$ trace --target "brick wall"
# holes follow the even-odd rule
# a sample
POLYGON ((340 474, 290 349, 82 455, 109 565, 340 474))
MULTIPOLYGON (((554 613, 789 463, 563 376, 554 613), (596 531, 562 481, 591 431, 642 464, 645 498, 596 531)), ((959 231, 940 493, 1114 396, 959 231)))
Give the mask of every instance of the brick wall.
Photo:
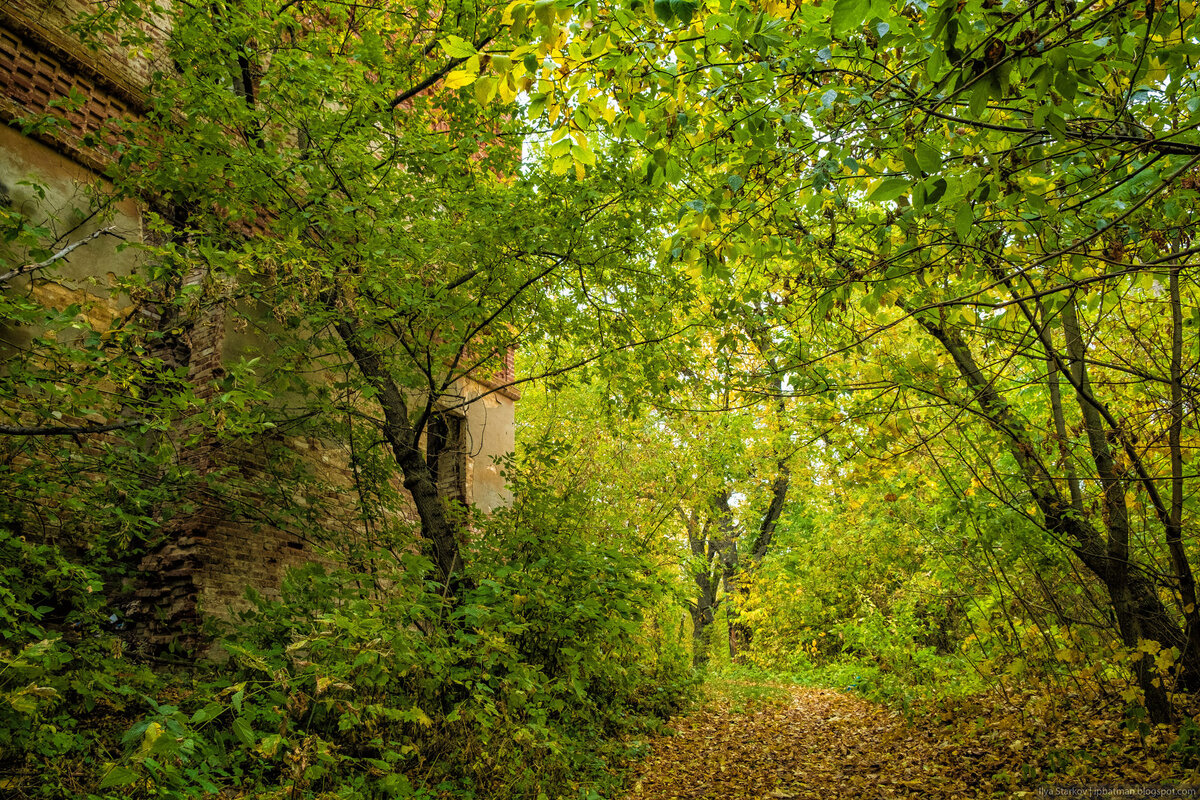
POLYGON ((34 114, 51 113, 63 121, 64 125, 34 136, 85 166, 99 171, 105 165, 99 151, 84 142, 89 135, 106 135, 115 120, 136 117, 145 102, 142 93, 133 88, 132 79, 149 69, 147 65, 123 77, 115 62, 89 53, 52 25, 60 24, 48 11, 36 16, 22 14, 22 3, 8 3, 0 7, 0 120, 13 123, 34 114), (73 90, 86 99, 81 107, 69 110, 51 108, 51 102, 68 96, 73 90))
MULTIPOLYGON (((143 560, 140 566, 146 578, 140 581, 131 617, 142 633, 156 643, 175 641, 188 645, 197 644, 201 621, 199 598, 202 591, 204 566, 208 559, 210 528, 221 520, 206 498, 202 479, 217 467, 216 443, 207 436, 184 451, 179 459, 197 475, 198 483, 187 498, 180 501, 197 509, 192 515, 176 520, 163 545, 143 560)), ((190 320, 164 319, 151 307, 144 307, 141 312, 151 323, 182 330, 181 336, 164 338, 154 356, 173 367, 186 367, 187 380, 194 386, 198 401, 202 403, 214 396, 213 380, 222 375, 221 348, 225 327, 225 304, 211 303, 190 320)), ((185 278, 185 286, 204 282, 205 273, 199 269, 185 278)))

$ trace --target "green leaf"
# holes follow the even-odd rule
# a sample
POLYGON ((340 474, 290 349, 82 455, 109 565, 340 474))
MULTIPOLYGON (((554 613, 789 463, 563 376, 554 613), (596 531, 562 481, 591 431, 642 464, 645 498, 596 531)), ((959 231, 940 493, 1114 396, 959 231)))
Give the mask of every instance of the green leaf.
POLYGON ((940 172, 942 167, 942 155, 939 149, 931 145, 924 142, 918 142, 915 149, 915 157, 921 168, 925 173, 932 174, 936 174, 940 172))
POLYGON ((935 48, 926 61, 925 70, 928 77, 932 79, 937 79, 940 75, 941 71, 945 64, 945 54, 943 50, 939 48, 935 48))
POLYGON ((956 213, 954 222, 955 230, 959 240, 964 242, 968 240, 974 221, 974 216, 972 207, 968 202, 963 202, 956 213))
POLYGON ((905 149, 901 153, 901 157, 906 169, 913 178, 918 180, 924 177, 924 172, 915 154, 911 150, 905 149))
POLYGON ((212 702, 194 713, 191 718, 192 724, 199 724, 218 717, 224 710, 224 706, 219 703, 212 702))
POLYGON ((549 27, 553 26, 556 16, 556 11, 555 0, 538 0, 534 5, 535 15, 538 21, 544 26, 549 27))
POLYGON ((1075 98, 1078 88, 1078 80, 1072 72, 1067 71, 1059 72, 1055 79, 1054 84, 1056 89, 1062 96, 1065 102, 1073 102, 1075 98))
POLYGON ((255 740, 255 736, 253 730, 247 721, 243 718, 239 717, 232 723, 232 729, 236 737, 246 746, 253 746, 255 740))
POLYGON ((665 24, 669 24, 672 20, 674 15, 671 0, 655 0, 653 4, 654 13, 659 21, 665 24))
POLYGON ((947 188, 947 184, 946 179, 938 178, 926 187, 926 194, 925 203, 932 204, 937 203, 945 193, 947 188))
POLYGON ((469 58, 476 55, 477 51, 475 47, 460 37, 449 34, 446 38, 442 39, 439 43, 447 55, 452 58, 469 58))
POLYGON ((831 18, 831 26, 834 34, 841 34, 850 29, 859 27, 865 22, 868 10, 870 6, 869 0, 837 0, 834 6, 831 18))
POLYGON ((1045 123, 1046 127, 1057 139, 1062 140, 1066 138, 1067 131, 1065 118, 1056 110, 1052 109, 1045 115, 1045 123))
POLYGON ((981 116, 986 109, 990 93, 989 87, 986 81, 980 80, 976 84, 969 101, 969 110, 972 117, 977 118, 981 116))
POLYGON ((673 14, 685 26, 690 24, 692 20, 697 7, 693 0, 670 0, 670 7, 673 14))
POLYGON ((121 766, 112 766, 104 776, 98 787, 100 789, 130 785, 141 779, 141 775, 137 772, 129 768, 121 766))
POLYGON ((874 203, 880 203, 894 200, 909 190, 911 183, 908 178, 896 177, 892 177, 884 180, 870 195, 867 199, 867 202, 874 203))

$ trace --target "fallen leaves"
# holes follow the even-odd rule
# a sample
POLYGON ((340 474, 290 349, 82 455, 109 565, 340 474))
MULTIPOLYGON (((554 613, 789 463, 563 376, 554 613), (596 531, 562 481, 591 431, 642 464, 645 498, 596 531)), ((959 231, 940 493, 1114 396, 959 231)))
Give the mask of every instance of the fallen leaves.
POLYGON ((773 698, 743 711, 728 701, 715 701, 674 723, 673 733, 655 740, 626 800, 811 800, 831 798, 965 798, 1033 795, 1040 786, 1086 783, 1111 785, 1166 782, 1197 785, 1195 776, 1179 767, 1165 771, 1152 752, 1165 750, 1165 740, 1149 743, 1111 723, 1047 727, 1048 720, 1017 713, 1021 710, 993 707, 994 715, 989 721, 982 705, 939 713, 910 722, 900 714, 841 691, 790 686, 773 698))
POLYGON ((838 797, 973 796, 965 784, 926 773, 928 742, 914 748, 908 739, 916 733, 890 712, 845 693, 830 690, 793 688, 780 700, 740 714, 725 706, 710 706, 678 722, 676 735, 656 741, 632 800, 697 800, 778 798, 782 800, 838 797))

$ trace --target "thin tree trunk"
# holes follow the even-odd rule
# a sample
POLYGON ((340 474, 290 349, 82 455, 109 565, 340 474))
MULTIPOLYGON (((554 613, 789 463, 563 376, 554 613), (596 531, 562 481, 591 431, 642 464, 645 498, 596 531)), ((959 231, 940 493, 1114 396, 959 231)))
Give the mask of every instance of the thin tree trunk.
MULTIPOLYGON (((1123 485, 1119 501, 1111 485, 1120 483, 1106 443, 1093 441, 1093 457, 1104 482, 1106 502, 1115 503, 1109 511, 1118 513, 1106 545, 1099 532, 1063 498, 1038 454, 1024 424, 982 372, 964 340, 954 331, 924 314, 917 320, 948 352, 990 425, 1007 439, 1009 448, 1043 516, 1048 530, 1073 542, 1072 549, 1088 569, 1106 585, 1123 643, 1135 648, 1142 639, 1154 640, 1164 647, 1184 647, 1185 637, 1158 597, 1155 585, 1138 571, 1129 570, 1127 517, 1119 517, 1124 504, 1123 485)), ((1151 660, 1144 658, 1137 663, 1136 676, 1145 695, 1147 710, 1153 722, 1165 722, 1170 718, 1171 708, 1165 691, 1153 673, 1151 660)), ((1080 384, 1073 379, 1083 406, 1095 412, 1094 404, 1083 398, 1080 384)), ((1078 332, 1068 324, 1068 349, 1078 332)), ((1085 416, 1085 426, 1092 426, 1085 416)))
MULTIPOLYGON (((1051 404, 1051 410, 1058 447, 1059 457, 1065 469, 1072 507, 1079 514, 1083 514, 1083 505, 1082 492, 1074 462, 1074 456, 1069 447, 1067 431, 1060 384, 1058 362, 1051 353, 1047 353, 1046 359, 1047 369, 1047 381, 1051 404)), ((1038 310, 1041 320, 1041 326, 1049 340, 1053 341, 1048 328, 1048 319, 1044 308, 1039 301, 1038 310)))
POLYGON ((1184 412, 1182 386, 1183 319, 1179 282, 1181 265, 1177 262, 1170 264, 1169 291, 1172 320, 1172 345, 1170 365, 1171 396, 1170 423, 1168 435, 1171 475, 1171 497, 1169 514, 1165 525, 1166 539, 1173 567, 1179 586, 1185 621, 1186 655, 1191 663, 1200 664, 1200 610, 1197 606, 1195 578, 1182 541, 1182 525, 1184 498, 1184 479, 1181 443, 1184 412))
POLYGON ((720 573, 714 569, 717 552, 710 539, 712 517, 708 518, 702 527, 699 523, 696 514, 686 515, 681 512, 687 531, 690 550, 693 556, 694 581, 697 589, 695 600, 688 606, 692 622, 693 648, 693 666, 698 669, 706 665, 710 656, 711 627, 715 617, 720 573))
POLYGON ((736 601, 739 593, 738 585, 739 555, 733 521, 733 514, 730 504, 730 492, 724 488, 713 497, 713 510, 716 522, 715 526, 716 534, 711 541, 715 550, 716 560, 714 572, 717 587, 723 582, 725 587, 724 604, 726 609, 727 637, 732 655, 733 639, 739 622, 740 610, 736 601))

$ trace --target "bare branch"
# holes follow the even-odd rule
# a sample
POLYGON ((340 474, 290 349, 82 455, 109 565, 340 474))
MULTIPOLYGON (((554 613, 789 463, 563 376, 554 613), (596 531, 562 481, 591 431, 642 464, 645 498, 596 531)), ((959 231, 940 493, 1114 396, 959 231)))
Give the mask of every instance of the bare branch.
POLYGON ((0 276, 0 283, 5 283, 14 278, 40 270, 44 269, 65 258, 76 249, 104 235, 112 235, 118 238, 123 238, 114 233, 115 225, 98 230, 79 240, 66 246, 52 255, 47 259, 41 262, 27 264, 12 270, 0 276))

